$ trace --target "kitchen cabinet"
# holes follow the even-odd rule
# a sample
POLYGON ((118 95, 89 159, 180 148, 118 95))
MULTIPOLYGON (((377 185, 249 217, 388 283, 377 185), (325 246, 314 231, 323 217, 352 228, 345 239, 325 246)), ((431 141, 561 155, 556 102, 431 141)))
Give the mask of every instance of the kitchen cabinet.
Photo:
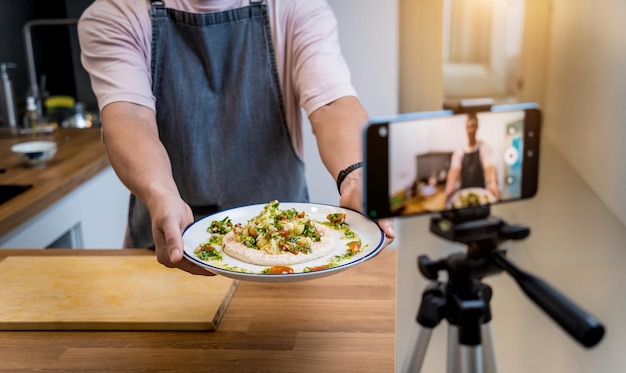
POLYGON ((5 202, 0 205, 0 247, 23 248, 69 247, 74 248, 121 248, 126 225, 129 192, 117 177, 110 165, 101 138, 99 129, 62 129, 47 138, 58 142, 58 152, 44 169, 31 169, 23 167, 17 158, 10 154, 10 144, 30 140, 26 137, 0 138, 0 167, 6 171, 0 175, 0 185, 31 185, 31 188, 5 202))
POLYGON ((97 249, 102 248, 121 248, 126 225, 126 221, 129 193, 117 177, 111 167, 107 167, 75 190, 15 229, 0 239, 0 248, 37 248, 60 247, 97 249))

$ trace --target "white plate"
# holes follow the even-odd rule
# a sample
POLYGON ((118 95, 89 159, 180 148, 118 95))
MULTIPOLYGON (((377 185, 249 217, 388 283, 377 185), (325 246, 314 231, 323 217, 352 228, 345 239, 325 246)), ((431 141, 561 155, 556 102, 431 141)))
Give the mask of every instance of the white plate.
POLYGON ((433 194, 436 192, 436 188, 435 187, 430 185, 426 185, 420 189, 421 194, 424 196, 428 196, 433 194))
MULTIPOLYGON (((343 255, 346 251, 349 240, 341 238, 342 232, 332 229, 337 243, 335 250, 326 256, 307 262, 289 266, 295 271, 291 274, 263 274, 262 271, 271 266, 260 266, 244 262, 234 258, 222 252, 222 262, 208 262, 201 259, 194 254, 194 250, 201 244, 207 242, 210 236, 206 229, 212 221, 219 220, 229 217, 234 224, 239 223, 244 224, 262 211, 265 204, 251 205, 223 211, 206 217, 197 221, 187 228, 183 234, 184 246, 184 256, 191 262, 207 269, 214 273, 235 279, 260 282, 289 282, 307 280, 332 275, 373 257, 381 250, 384 240, 384 233, 377 224, 363 215, 352 210, 329 205, 306 203, 280 203, 279 209, 284 210, 294 208, 298 211, 303 211, 316 221, 327 222, 326 216, 330 213, 346 213, 346 221, 350 228, 362 241, 362 251, 343 261, 339 262, 337 266, 310 272, 304 272, 305 268, 325 265, 336 255, 343 255), (235 267, 245 270, 246 273, 220 267, 220 263, 231 268, 235 267)), ((217 246, 220 252, 221 247, 217 246)))
POLYGON ((461 206, 456 206, 456 200, 466 196, 470 194, 474 194, 478 196, 481 205, 485 205, 490 204, 496 202, 496 199, 492 193, 488 190, 484 188, 476 187, 472 187, 461 189, 455 192, 448 201, 446 205, 447 209, 454 208, 464 208, 461 206))

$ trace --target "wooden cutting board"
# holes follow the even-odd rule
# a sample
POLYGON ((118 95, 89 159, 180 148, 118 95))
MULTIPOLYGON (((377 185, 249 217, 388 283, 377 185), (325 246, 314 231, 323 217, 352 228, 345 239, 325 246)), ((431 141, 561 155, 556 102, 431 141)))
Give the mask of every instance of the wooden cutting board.
POLYGON ((0 330, 215 330, 239 282, 220 276, 195 276, 179 270, 167 268, 158 263, 154 256, 13 256, 0 261, 0 330))

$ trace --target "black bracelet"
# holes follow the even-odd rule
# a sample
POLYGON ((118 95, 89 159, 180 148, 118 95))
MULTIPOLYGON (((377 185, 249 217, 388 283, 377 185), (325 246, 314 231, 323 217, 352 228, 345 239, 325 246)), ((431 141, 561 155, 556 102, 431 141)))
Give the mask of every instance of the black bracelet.
POLYGON ((346 168, 340 171, 337 178, 337 188, 339 193, 341 194, 340 191, 340 187, 345 178, 353 171, 364 166, 364 162, 359 162, 354 164, 353 164, 346 168))

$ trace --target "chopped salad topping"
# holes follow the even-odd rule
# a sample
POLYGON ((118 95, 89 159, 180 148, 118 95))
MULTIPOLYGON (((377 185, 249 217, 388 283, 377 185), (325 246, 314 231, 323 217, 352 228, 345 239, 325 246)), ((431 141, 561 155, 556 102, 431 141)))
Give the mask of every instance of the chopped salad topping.
POLYGON ((298 211, 294 208, 282 210, 278 201, 274 200, 265 205, 261 213, 248 221, 246 225, 236 224, 233 228, 234 233, 237 240, 250 248, 266 251, 271 254, 279 254, 283 252, 288 252, 293 254, 304 253, 311 253, 311 243, 321 241, 321 237, 315 226, 313 220, 302 211, 298 211))

